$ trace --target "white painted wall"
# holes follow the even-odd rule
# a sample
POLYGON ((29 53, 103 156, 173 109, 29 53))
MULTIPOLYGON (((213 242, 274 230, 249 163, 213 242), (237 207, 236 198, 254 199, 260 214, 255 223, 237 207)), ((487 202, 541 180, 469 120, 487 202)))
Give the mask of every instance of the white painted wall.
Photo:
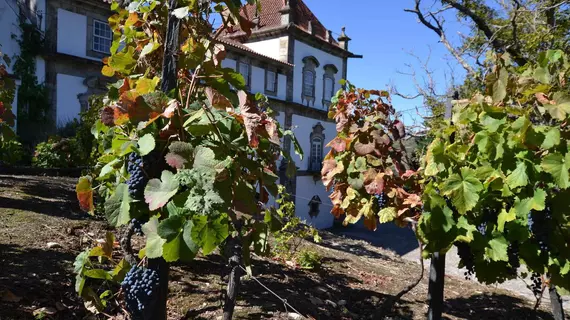
MULTIPOLYGON (((292 157, 299 169, 304 171, 308 169, 311 143, 310 140, 310 135, 312 132, 315 125, 320 122, 325 129, 323 133, 325 136, 325 145, 336 136, 336 127, 335 123, 321 121, 311 118, 297 115, 293 115, 292 118, 293 131, 304 153, 303 161, 296 154, 292 153, 292 157)), ((323 147, 323 157, 331 150, 327 147, 323 147)))
MULTIPOLYGON (((256 66, 252 66, 251 83, 251 91, 253 94, 258 93, 265 93, 265 69, 256 66)), ((285 101, 286 99, 287 81, 287 77, 282 74, 278 74, 278 90, 276 95, 267 95, 270 97, 279 99, 285 101)), ((224 59, 222 62, 222 67, 226 68, 230 68, 236 70, 237 64, 236 60, 230 59, 224 59)))
POLYGON ((57 12, 57 26, 58 30, 57 35, 57 52, 90 59, 86 54, 87 42, 87 16, 74 13, 60 8, 57 12))
POLYGON ((84 93, 89 89, 82 83, 85 79, 81 77, 77 77, 64 74, 57 74, 56 85, 57 83, 56 93, 57 91, 56 100, 56 112, 57 126, 60 127, 73 119, 78 119, 81 108, 77 95, 84 93))
POLYGON ((335 76, 335 92, 341 88, 339 81, 342 77, 342 71, 343 59, 320 50, 295 39, 294 77, 293 81, 294 85, 293 101, 299 103, 303 103, 302 98, 302 74, 304 65, 302 60, 308 56, 313 56, 318 60, 320 64, 318 68, 316 68, 316 77, 315 100, 314 108, 323 110, 327 110, 327 107, 323 106, 322 102, 323 98, 323 86, 324 66, 328 64, 334 64, 339 71, 335 76))
MULTIPOLYGON (((271 39, 253 42, 244 43, 244 45, 257 52, 264 55, 271 57, 275 59, 280 60, 280 42, 281 38, 275 38, 271 39)), ((287 37, 281 37, 285 39, 287 37)))
POLYGON ((332 203, 329 197, 329 194, 326 190, 321 180, 314 181, 313 176, 299 176, 296 181, 295 214, 301 219, 306 221, 306 223, 318 229, 323 229, 332 227, 334 222, 334 217, 330 212, 332 208, 332 203), (319 208, 320 210, 319 214, 313 218, 309 216, 309 203, 314 195, 318 195, 322 203, 319 208))
MULTIPOLYGON (((0 0, 0 51, 12 59, 20 52, 19 46, 16 40, 11 38, 13 34, 18 38, 21 34, 19 27, 19 23, 17 13, 19 11, 15 0, 0 0)), ((12 63, 7 69, 8 73, 12 73, 12 63)))

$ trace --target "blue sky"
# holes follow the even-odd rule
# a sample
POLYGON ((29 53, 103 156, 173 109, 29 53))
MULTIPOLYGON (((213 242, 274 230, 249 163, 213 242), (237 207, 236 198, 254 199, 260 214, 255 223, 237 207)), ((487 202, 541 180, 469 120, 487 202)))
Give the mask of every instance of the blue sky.
MULTIPOLYGON (((438 42, 439 38, 436 34, 418 22, 414 14, 404 12, 404 8, 413 8, 414 0, 305 0, 307 5, 327 28, 338 34, 342 26, 346 26, 347 35, 353 39, 349 48, 353 53, 365 55, 363 59, 350 59, 348 70, 348 80, 360 87, 371 89, 385 89, 391 84, 395 85, 401 93, 415 93, 415 88, 411 76, 399 74, 399 71, 409 71, 405 64, 413 64, 419 76, 421 69, 416 59, 408 53, 412 52, 423 60, 427 59, 431 50, 430 68, 435 72, 439 88, 444 91, 448 82, 445 77, 445 72, 451 73, 448 63, 453 66, 455 76, 461 79, 464 75, 463 71, 449 55, 444 46, 438 42)), ((422 105, 420 98, 412 101, 394 97, 393 103, 397 110, 407 110, 422 105)), ((403 112, 404 121, 408 124, 412 123, 414 118, 419 119, 415 111, 403 112)), ((446 23, 450 30, 457 30, 459 24, 453 16, 447 16, 446 23)))

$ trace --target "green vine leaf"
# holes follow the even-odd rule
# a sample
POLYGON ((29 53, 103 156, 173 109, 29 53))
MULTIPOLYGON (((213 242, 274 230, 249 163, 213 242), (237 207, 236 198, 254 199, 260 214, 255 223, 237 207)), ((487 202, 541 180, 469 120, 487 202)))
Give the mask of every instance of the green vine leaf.
POLYGON ((464 214, 476 206, 479 199, 479 191, 483 190, 483 185, 476 177, 475 170, 463 166, 460 170, 462 175, 454 174, 450 176, 441 188, 443 195, 450 196, 453 204, 461 214, 464 214))
POLYGON ((397 216, 397 213, 396 208, 392 207, 387 207, 389 208, 383 208, 378 214, 380 223, 385 223, 393 221, 397 216))
POLYGON ((552 175, 553 179, 560 188, 565 189, 570 186, 569 173, 570 156, 570 152, 563 156, 562 154, 556 153, 549 154, 543 158, 541 165, 542 169, 546 172, 552 175))
POLYGON ((158 217, 155 216, 150 218, 148 222, 142 226, 142 230, 146 237, 146 245, 144 249, 146 256, 151 259, 163 257, 163 246, 167 241, 159 236, 158 231, 159 222, 158 217))
POLYGON ((507 176, 506 182, 511 189, 514 189, 518 187, 522 187, 528 185, 529 181, 529 178, 526 171, 527 167, 525 162, 520 161, 517 165, 516 169, 513 172, 507 176))
POLYGON ((128 188, 127 184, 120 184, 116 187, 114 195, 106 200, 104 205, 105 209, 105 213, 108 221, 111 225, 117 227, 129 223, 130 219, 130 205, 131 199, 129 195, 128 188))
POLYGON ((192 218, 193 226, 191 232, 193 241, 201 247, 204 255, 207 255, 214 251, 216 247, 226 239, 229 233, 227 217, 224 215, 220 215, 219 217, 215 218, 203 215, 197 215, 192 218))
POLYGON ((162 174, 161 179, 153 179, 149 181, 145 189, 144 194, 146 203, 149 204, 149 209, 152 211, 159 209, 166 205, 171 198, 177 193, 179 187, 179 183, 172 172, 168 171, 163 171, 162 174))
POLYGON ((141 156, 145 156, 155 149, 156 144, 153 135, 149 133, 140 138, 138 142, 138 146, 139 152, 141 156))
POLYGON ((500 235, 489 241, 489 247, 485 248, 485 253, 487 257, 494 261, 503 261, 508 262, 508 256, 507 252, 508 246, 508 241, 501 235, 500 235))

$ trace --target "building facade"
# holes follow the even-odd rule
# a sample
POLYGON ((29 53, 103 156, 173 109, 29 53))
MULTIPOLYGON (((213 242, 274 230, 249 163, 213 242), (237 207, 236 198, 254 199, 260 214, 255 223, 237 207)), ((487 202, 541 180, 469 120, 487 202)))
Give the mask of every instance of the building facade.
MULTIPOLYGON (((333 217, 329 212, 332 207, 327 193, 320 179, 320 172, 323 158, 330 149, 325 146, 336 134, 335 123, 328 119, 327 114, 331 99, 340 87, 339 80, 346 79, 349 58, 360 58, 348 50, 349 39, 343 31, 337 39, 321 23, 302 0, 261 0, 261 11, 257 11, 256 6, 247 5, 242 8, 242 15, 256 24, 250 37, 237 28, 226 33, 218 41, 225 45, 228 54, 222 65, 242 73, 248 88, 253 93, 261 92, 268 96, 282 126, 293 130, 304 152, 303 159, 293 153, 290 140, 284 140, 284 146, 292 155, 298 170, 297 178, 289 178, 282 172, 280 181, 295 198, 297 215, 319 229, 333 226, 333 217)), ((45 55, 37 58, 36 69, 38 81, 46 83, 52 108, 50 115, 55 129, 78 117, 80 112, 88 108, 88 97, 93 94, 104 93, 109 80, 101 75, 102 59, 109 54, 113 35, 106 20, 112 13, 109 8, 109 0, 0 0, 0 30, 9 30, 18 36, 20 19, 24 18, 38 26, 45 38, 45 55)), ((2 50, 9 55, 18 55, 18 44, 12 38, 8 39, 5 32, 0 32, 2 50)))

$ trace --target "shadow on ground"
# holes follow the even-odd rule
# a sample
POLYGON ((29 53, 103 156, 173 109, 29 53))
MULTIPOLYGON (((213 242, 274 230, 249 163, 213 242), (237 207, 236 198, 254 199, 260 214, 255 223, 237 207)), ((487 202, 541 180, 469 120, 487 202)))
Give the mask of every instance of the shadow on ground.
POLYGON ((528 301, 516 297, 500 294, 478 294, 468 297, 463 297, 452 299, 448 299, 445 303, 444 312, 448 315, 463 319, 481 320, 508 319, 553 319, 551 314, 542 310, 535 311, 528 305, 528 301))
POLYGON ((0 193, 0 210, 5 209, 23 210, 58 217, 64 217, 70 219, 85 219, 88 215, 84 213, 80 210, 74 188, 72 182, 69 178, 55 178, 48 180, 41 177, 26 177, 6 176, 2 175, 0 178, 0 193), (7 193, 17 194, 17 196, 12 196, 7 193))
MULTIPOLYGON (((269 261, 261 260, 254 263, 253 272, 258 280, 243 278, 241 290, 236 310, 235 319, 257 319, 276 318, 276 314, 294 311, 284 305, 284 301, 277 297, 273 293, 285 300, 303 315, 312 317, 316 319, 379 319, 383 318, 379 313, 379 308, 385 300, 393 296, 365 289, 359 287, 361 280, 347 275, 338 273, 326 267, 319 271, 312 272, 296 269, 286 268, 279 264, 269 261), (343 299, 346 309, 337 303, 343 299)), ((216 258, 212 261, 202 260, 187 266, 179 266, 183 271, 184 277, 191 281, 205 281, 207 277, 220 279, 220 274, 225 268, 222 259, 216 258)), ((187 311, 184 319, 209 319, 203 313, 220 309, 221 292, 209 291, 208 306, 202 307, 187 311)), ((413 313, 403 300, 392 316, 396 319, 409 319, 413 317, 413 313)), ((326 258, 323 263, 342 263, 348 260, 326 258)), ((189 290, 194 290, 192 285, 188 285, 189 290)), ((181 276, 178 280, 183 280, 181 276)))
POLYGON ((6 298, 7 291, 22 300, 9 302, 4 299, 0 299, 0 319, 34 319, 32 313, 34 309, 43 307, 50 308, 56 308, 56 303, 60 303, 66 307, 65 311, 58 312, 53 319, 81 319, 85 313, 74 289, 72 264, 75 258, 72 253, 49 250, 25 248, 15 245, 0 244, 0 290, 6 298))

